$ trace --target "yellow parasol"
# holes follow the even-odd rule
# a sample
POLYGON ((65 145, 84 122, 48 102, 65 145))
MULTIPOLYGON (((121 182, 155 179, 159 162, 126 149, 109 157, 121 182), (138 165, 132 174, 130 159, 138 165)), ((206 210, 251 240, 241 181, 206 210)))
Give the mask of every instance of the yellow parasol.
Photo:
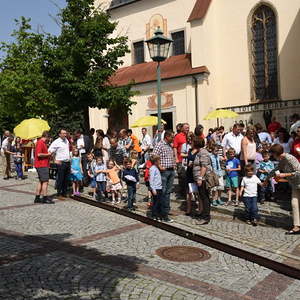
POLYGON ((221 109, 219 110, 215 110, 209 113, 204 119, 204 120, 221 119, 235 118, 239 116, 238 115, 236 112, 229 110, 221 109))
POLYGON ((47 121, 41 119, 37 119, 31 118, 32 119, 28 119, 24 120, 18 125, 14 128, 14 133, 15 135, 20 137, 25 140, 35 139, 36 138, 41 137, 43 132, 49 130, 50 130, 50 128, 47 121))
MULTIPOLYGON (((158 118, 155 116, 145 116, 137 120, 133 123, 131 127, 133 128, 142 127, 156 126, 158 122, 158 118)), ((164 124, 166 124, 167 123, 163 120, 160 121, 164 124)))

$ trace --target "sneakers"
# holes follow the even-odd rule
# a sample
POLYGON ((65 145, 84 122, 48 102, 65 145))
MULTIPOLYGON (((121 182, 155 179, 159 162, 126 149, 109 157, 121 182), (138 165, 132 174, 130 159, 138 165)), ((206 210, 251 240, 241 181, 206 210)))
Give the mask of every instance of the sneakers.
POLYGON ((258 224, 257 225, 257 220, 254 219, 251 223, 255 228, 258 224))
POLYGON ((162 221, 168 223, 173 223, 174 221, 174 220, 168 217, 167 218, 163 218, 162 221))
POLYGON ((41 200, 40 196, 36 196, 34 200, 34 203, 42 203, 42 198, 41 200))
POLYGON ((212 203, 213 206, 218 206, 218 201, 217 200, 213 200, 212 203))

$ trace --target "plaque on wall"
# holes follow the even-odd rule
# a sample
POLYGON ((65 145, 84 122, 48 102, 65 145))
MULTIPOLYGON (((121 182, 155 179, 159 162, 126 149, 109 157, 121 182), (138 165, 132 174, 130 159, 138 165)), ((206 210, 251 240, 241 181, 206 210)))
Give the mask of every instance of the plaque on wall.
POLYGON ((146 24, 146 39, 151 39, 149 38, 153 37, 154 33, 158 27, 162 30, 165 36, 169 35, 168 34, 167 29, 167 20, 162 17, 163 16, 159 14, 155 14, 150 18, 149 23, 146 24))
MULTIPOLYGON (((162 93, 161 96, 161 104, 163 109, 169 108, 173 106, 173 94, 169 93, 162 93)), ((157 95, 153 95, 149 97, 148 98, 148 109, 152 110, 156 110, 157 108, 157 95)))

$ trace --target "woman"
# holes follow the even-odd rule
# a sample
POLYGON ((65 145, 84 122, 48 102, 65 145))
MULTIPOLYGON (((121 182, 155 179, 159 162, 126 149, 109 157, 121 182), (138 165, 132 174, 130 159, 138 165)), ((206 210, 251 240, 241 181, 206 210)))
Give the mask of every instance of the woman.
POLYGON ((296 131, 296 137, 291 146, 291 154, 292 154, 296 157, 299 162, 300 162, 300 127, 298 127, 296 131))
POLYGON ((105 135, 103 130, 99 129, 98 131, 97 129, 97 137, 101 137, 102 139, 102 152, 103 160, 105 164, 108 162, 109 158, 108 150, 110 149, 110 137, 113 137, 116 132, 114 134, 114 132, 109 130, 107 131, 107 135, 105 135), (108 135, 111 134, 111 136, 108 135))
POLYGON ((276 133, 277 137, 274 139, 273 144, 279 144, 283 147, 284 151, 284 153, 290 153, 291 151, 291 147, 293 143, 293 139, 290 136, 288 132, 285 128, 280 128, 276 133))
POLYGON ((194 134, 195 136, 201 138, 201 139, 205 139, 205 136, 203 132, 204 131, 204 127, 202 125, 198 125, 195 127, 194 134))
POLYGON ((95 144, 93 149, 93 153, 95 157, 102 157, 103 155, 102 156, 103 141, 103 137, 99 136, 97 136, 95 144))
POLYGON ((200 215, 200 222, 196 223, 199 225, 204 225, 209 223, 211 218, 210 213, 210 209, 211 207, 209 197, 209 192, 206 180, 207 176, 213 172, 211 164, 210 156, 209 152, 205 148, 205 139, 199 139, 199 137, 195 137, 194 143, 198 143, 199 150, 195 158, 193 168, 193 177, 198 186, 198 190, 200 198, 201 203, 203 207, 203 209, 200 215))
POLYGON ((272 156, 279 162, 278 166, 272 171, 270 173, 266 178, 265 183, 269 182, 269 179, 275 176, 277 178, 284 178, 288 181, 291 186, 292 190, 292 202, 293 224, 293 228, 289 231, 285 233, 290 235, 295 234, 300 234, 300 165, 298 161, 294 156, 284 152, 283 146, 276 144, 271 147, 269 151, 272 156))
POLYGON ((247 128, 245 136, 242 140, 241 143, 241 163, 242 171, 243 171, 245 165, 251 164, 255 167, 255 163, 257 146, 255 140, 255 131, 254 127, 250 125, 247 128))

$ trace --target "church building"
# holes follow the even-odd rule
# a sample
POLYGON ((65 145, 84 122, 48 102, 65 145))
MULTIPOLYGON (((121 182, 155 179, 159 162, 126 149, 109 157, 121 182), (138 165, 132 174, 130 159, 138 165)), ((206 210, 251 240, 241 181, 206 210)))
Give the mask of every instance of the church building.
POLYGON ((206 121, 202 119, 212 110, 222 108, 234 110, 239 114, 238 118, 231 120, 219 120, 227 129, 235 122, 242 121, 246 124, 260 122, 264 124, 274 115, 283 126, 288 126, 290 114, 300 111, 300 34, 300 0, 127 0, 96 0, 95 5, 108 10, 112 20, 118 22, 116 34, 128 35, 131 52, 123 58, 124 64, 112 79, 112 83, 119 86, 135 81, 134 90, 140 91, 133 99, 137 104, 132 107, 132 114, 106 110, 90 109, 90 126, 96 128, 130 128, 131 124, 140 117, 157 114, 156 79, 156 63, 151 60, 145 41, 152 36, 159 26, 166 36, 174 40, 168 57, 161 65, 162 79, 162 117, 167 123, 167 128, 174 130, 177 123, 189 122, 192 127, 201 123, 206 129, 216 126, 217 120, 206 121))

